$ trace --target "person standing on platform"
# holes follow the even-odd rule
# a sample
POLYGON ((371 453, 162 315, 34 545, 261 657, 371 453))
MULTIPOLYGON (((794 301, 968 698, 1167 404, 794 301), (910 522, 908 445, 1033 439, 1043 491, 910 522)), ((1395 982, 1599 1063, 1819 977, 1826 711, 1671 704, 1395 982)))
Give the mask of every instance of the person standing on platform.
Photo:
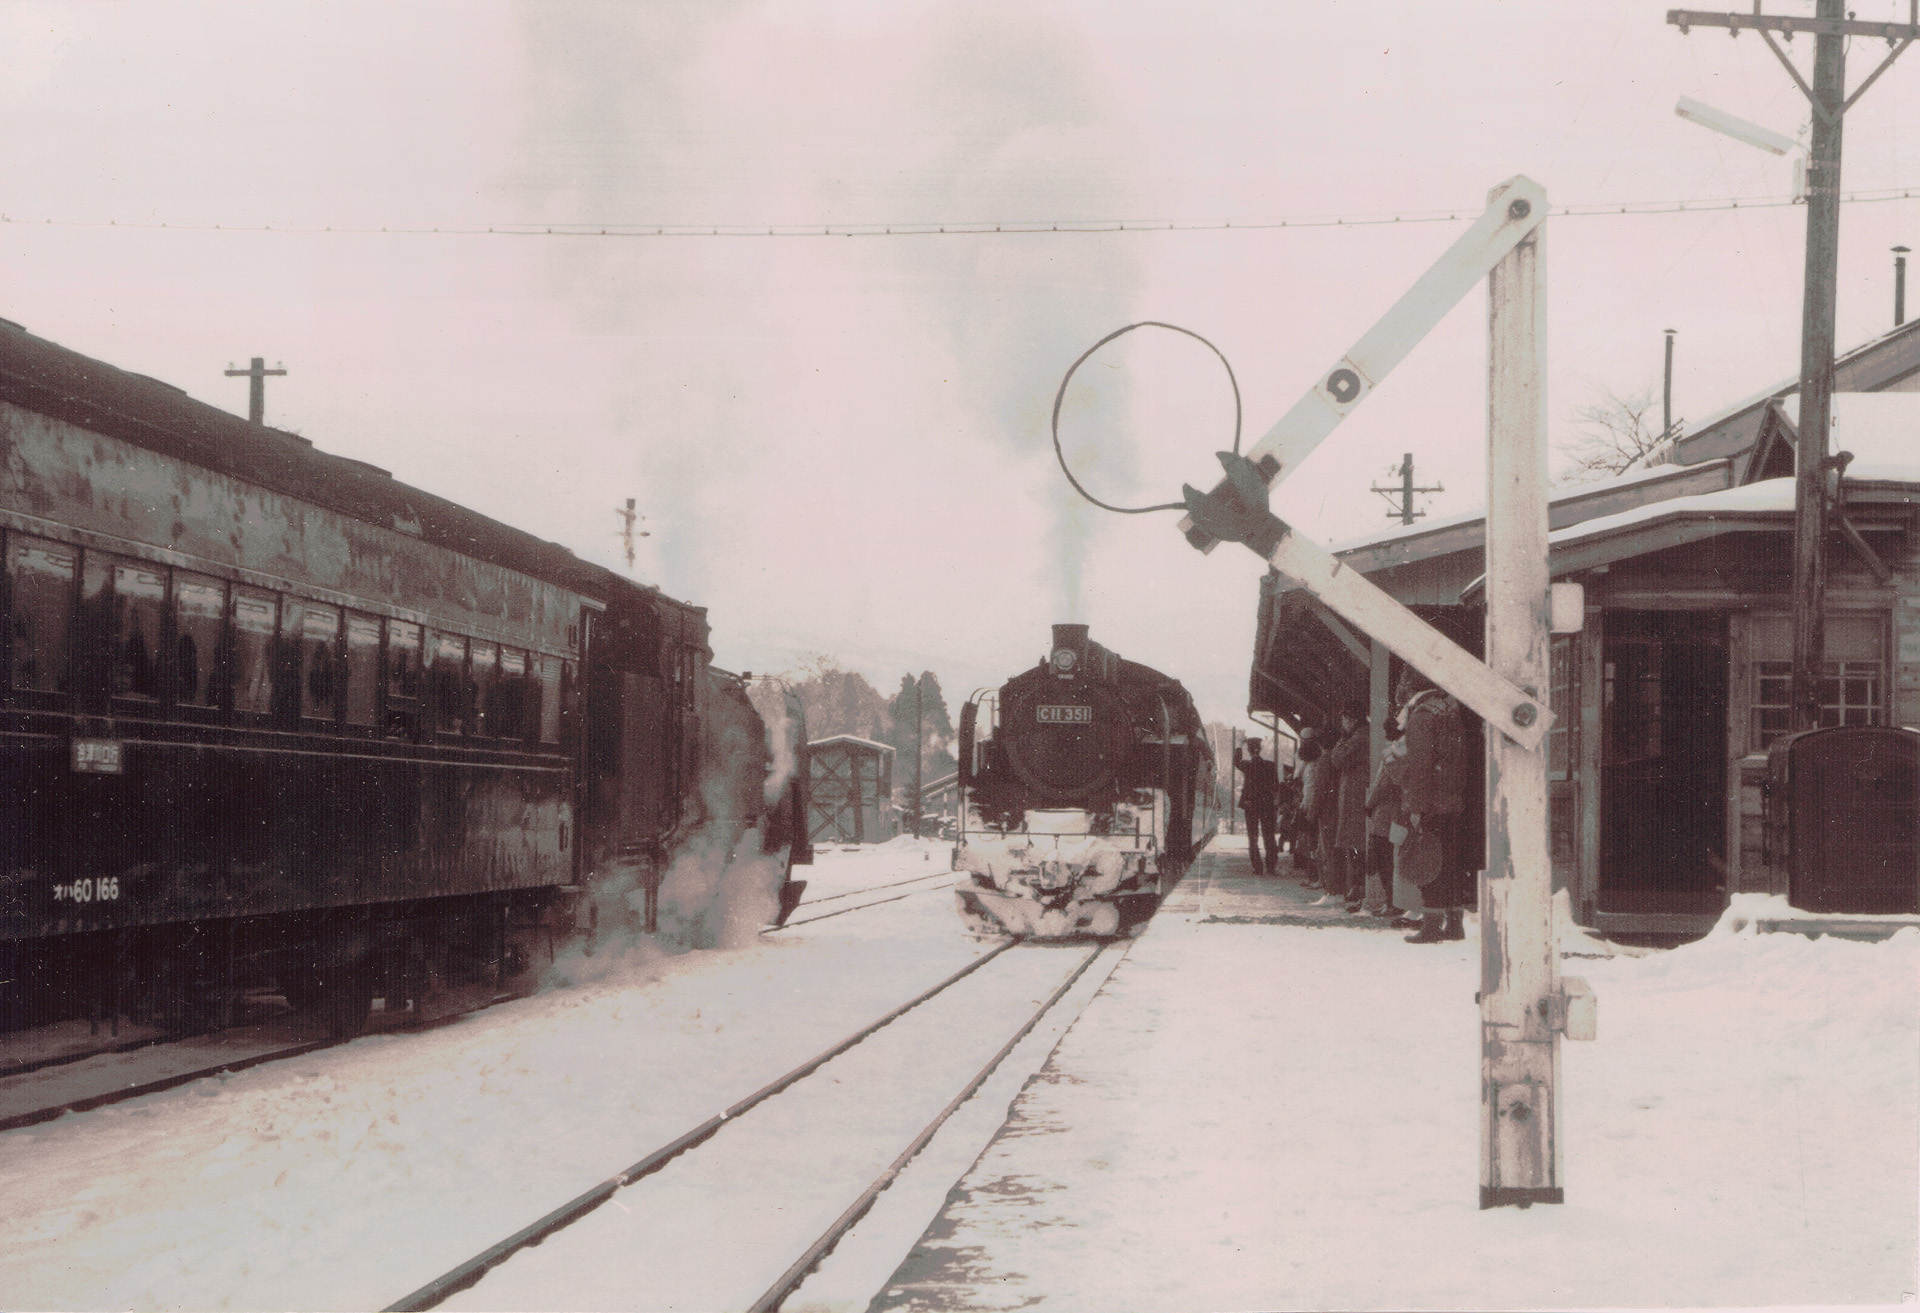
POLYGON ((1291 851, 1294 847, 1294 834, 1297 823, 1301 797, 1301 781, 1293 764, 1281 767, 1278 800, 1279 804, 1277 829, 1281 851, 1291 851))
POLYGON ((1301 795, 1293 835, 1294 870, 1303 885, 1312 889, 1320 886, 1319 841, 1318 816, 1326 766, 1321 735, 1314 726, 1304 726, 1301 731, 1297 753, 1300 764, 1301 795))
POLYGON ((1255 876, 1277 873, 1278 857, 1278 837, 1275 829, 1278 811, 1279 781, 1275 761, 1261 755, 1262 739, 1250 736, 1245 742, 1244 751, 1235 761, 1243 779, 1240 803, 1245 817, 1250 859, 1255 876))
POLYGON ((1424 944, 1464 938, 1463 915, 1465 905, 1475 897, 1479 863, 1467 830, 1469 794, 1479 777, 1467 715, 1454 698, 1437 689, 1409 668, 1401 681, 1406 700, 1402 717, 1406 755, 1402 773, 1400 873, 1419 890, 1423 910, 1420 928, 1406 942, 1424 944))
POLYGON ((1341 736, 1328 754, 1330 816, 1326 846, 1328 875, 1323 880, 1327 892, 1314 905, 1352 904, 1356 910, 1364 889, 1364 869, 1360 860, 1365 838, 1365 801, 1369 750, 1368 717, 1364 704, 1348 700, 1339 710, 1341 736))
POLYGON ((1386 728, 1387 743, 1366 797, 1367 810, 1364 891, 1364 906, 1372 915, 1395 919, 1404 915, 1402 909, 1394 905, 1394 864, 1396 849, 1391 836, 1397 825, 1401 787, 1400 778, 1405 752, 1404 740, 1397 722, 1390 719, 1386 728))

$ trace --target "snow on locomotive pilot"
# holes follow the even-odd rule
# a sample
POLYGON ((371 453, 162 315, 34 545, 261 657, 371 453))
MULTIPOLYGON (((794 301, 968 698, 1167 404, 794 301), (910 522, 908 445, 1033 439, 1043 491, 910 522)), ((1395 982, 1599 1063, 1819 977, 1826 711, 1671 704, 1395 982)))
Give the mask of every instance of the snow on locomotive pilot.
POLYGON ((972 878, 955 890, 962 918, 974 933, 1046 937, 1109 936, 1131 932, 1143 924, 1215 830, 1213 755, 1191 697, 1179 682, 1090 641, 1086 624, 1055 624, 1051 653, 1034 668, 973 696, 962 710, 959 737, 962 828, 953 861, 972 878))

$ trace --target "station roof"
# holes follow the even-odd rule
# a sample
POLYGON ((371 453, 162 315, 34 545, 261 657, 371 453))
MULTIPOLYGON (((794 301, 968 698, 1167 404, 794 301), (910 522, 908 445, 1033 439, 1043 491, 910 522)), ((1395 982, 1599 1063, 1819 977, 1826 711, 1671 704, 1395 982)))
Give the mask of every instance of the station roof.
MULTIPOLYGON (((1791 531, 1798 378, 1747 397, 1618 476, 1553 492, 1549 501, 1551 570, 1560 576, 1720 535, 1755 530, 1791 531)), ((1920 505, 1920 322, 1915 320, 1856 348, 1837 361, 1831 447, 1854 453, 1844 480, 1850 507, 1880 506, 1881 521, 1861 524, 1861 530, 1911 527, 1911 506, 1920 505)), ((1269 575, 1261 589, 1248 707, 1298 722, 1316 720, 1343 697, 1364 696, 1368 652, 1361 638, 1316 600, 1277 575, 1269 575)), ((1486 525, 1484 510, 1408 526, 1396 526, 1336 545, 1335 555, 1397 596, 1444 629, 1482 601, 1486 525)), ((1466 632, 1448 635, 1477 651, 1466 632)))

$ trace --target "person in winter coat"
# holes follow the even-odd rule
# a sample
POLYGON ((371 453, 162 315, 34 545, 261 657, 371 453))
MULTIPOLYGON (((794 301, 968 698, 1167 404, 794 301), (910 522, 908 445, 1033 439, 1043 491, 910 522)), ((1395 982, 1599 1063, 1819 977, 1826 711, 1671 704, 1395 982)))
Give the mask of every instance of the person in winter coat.
POLYGON ((1280 767, 1278 820, 1277 829, 1282 850, 1289 851, 1293 846, 1293 834, 1296 826, 1301 797, 1301 781, 1292 764, 1280 767))
POLYGON ((1342 735, 1329 754, 1332 818, 1328 839, 1330 877, 1324 881, 1327 893, 1319 903, 1345 903, 1357 910, 1364 891, 1364 869, 1360 858, 1365 839, 1365 800, 1369 752, 1368 716, 1363 704, 1351 700, 1342 706, 1339 713, 1342 735))
POLYGON ((1240 802, 1245 818, 1251 864, 1256 877, 1277 872, 1278 855, 1277 820, 1279 784, 1275 761, 1261 755, 1262 739, 1250 736, 1245 742, 1243 751, 1235 760, 1243 779, 1240 802), (1262 853, 1264 839, 1264 864, 1262 853))
POLYGON ((1318 816, 1326 766, 1321 735, 1315 727, 1307 726, 1302 729, 1297 752, 1300 768, 1301 794, 1293 836, 1294 870, 1306 887, 1320 887, 1318 816))
POLYGON ((1363 859, 1365 871, 1363 905, 1372 915, 1395 918, 1405 914, 1393 903, 1393 875, 1395 847, 1390 836, 1398 818, 1401 791, 1400 774, 1405 755, 1405 743, 1397 722, 1389 720, 1386 730, 1387 744, 1366 796, 1366 846, 1363 859))
POLYGON ((1421 944, 1464 938, 1463 909, 1475 897, 1479 854, 1472 850, 1466 826, 1469 790, 1480 788, 1480 761, 1472 755, 1467 714, 1454 698, 1435 688, 1409 667, 1402 679, 1405 756, 1401 777, 1400 824, 1407 833, 1401 844, 1400 863, 1403 876, 1419 889, 1424 908, 1421 926, 1407 941, 1421 944))

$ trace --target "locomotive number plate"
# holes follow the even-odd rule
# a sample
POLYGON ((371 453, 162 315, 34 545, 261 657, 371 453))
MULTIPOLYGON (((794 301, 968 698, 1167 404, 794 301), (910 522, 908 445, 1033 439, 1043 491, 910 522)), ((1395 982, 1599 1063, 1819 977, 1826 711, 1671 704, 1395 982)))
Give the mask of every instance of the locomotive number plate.
POLYGON ((1092 724, 1092 707, 1076 705, 1042 705, 1037 708, 1037 722, 1043 724, 1092 724))

